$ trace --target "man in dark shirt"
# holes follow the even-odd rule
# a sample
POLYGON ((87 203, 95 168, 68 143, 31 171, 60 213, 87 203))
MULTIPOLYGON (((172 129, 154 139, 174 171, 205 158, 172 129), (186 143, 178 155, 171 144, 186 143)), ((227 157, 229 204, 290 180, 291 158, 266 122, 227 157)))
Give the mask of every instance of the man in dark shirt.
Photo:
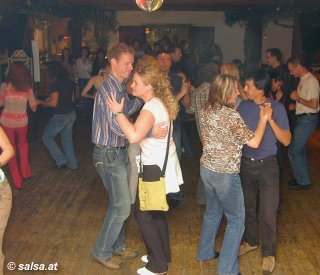
POLYGON ((262 252, 263 260, 262 269, 264 273, 269 274, 274 270, 275 265, 276 243, 276 224, 277 212, 279 201, 279 169, 276 156, 277 152, 277 148, 276 144, 277 140, 285 146, 289 145, 291 138, 287 116, 283 105, 267 97, 267 87, 269 83, 269 78, 267 74, 264 70, 260 69, 253 72, 246 77, 244 90, 247 95, 249 100, 242 101, 237 109, 240 115, 252 131, 256 130, 259 121, 260 107, 262 105, 271 103, 273 111, 272 116, 268 117, 268 122, 264 136, 258 149, 254 149, 244 145, 243 150, 243 155, 241 161, 240 177, 243 190, 245 206, 245 230, 243 238, 243 242, 240 247, 239 256, 257 248, 258 242, 257 209, 257 198, 259 197, 260 222, 262 225, 262 252))
POLYGON ((55 79, 49 87, 50 95, 47 100, 37 100, 37 104, 40 104, 44 106, 54 108, 54 114, 49 121, 44 131, 43 137, 43 141, 51 156, 54 160, 57 168, 63 167, 67 167, 71 169, 78 169, 78 162, 74 152, 73 137, 73 126, 76 119, 76 115, 74 105, 74 88, 73 83, 69 80, 67 71, 59 62, 54 62, 49 65, 49 76, 55 79), (55 140, 55 138, 60 132, 61 136, 63 151, 61 151, 55 140))
POLYGON ((282 54, 279 48, 270 48, 266 50, 266 63, 271 67, 267 70, 270 78, 275 75, 280 75, 283 80, 282 88, 283 96, 282 102, 285 103, 285 107, 289 118, 290 125, 291 131, 294 127, 295 115, 295 102, 290 99, 290 94, 294 89, 295 83, 294 79, 291 75, 285 64, 281 63, 282 59, 282 54))

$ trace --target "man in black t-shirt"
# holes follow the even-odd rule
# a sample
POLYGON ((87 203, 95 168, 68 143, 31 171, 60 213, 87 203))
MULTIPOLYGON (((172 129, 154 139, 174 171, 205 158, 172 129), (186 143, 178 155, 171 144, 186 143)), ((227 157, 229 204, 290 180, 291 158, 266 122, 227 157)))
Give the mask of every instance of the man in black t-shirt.
POLYGON ((59 63, 55 62, 49 65, 49 77, 55 78, 49 88, 50 95, 47 100, 37 100, 37 103, 44 106, 54 108, 54 114, 50 119, 44 131, 43 137, 43 141, 51 156, 54 159, 56 168, 66 167, 72 169, 78 169, 78 161, 75 155, 73 141, 73 128, 76 118, 76 114, 74 106, 74 85, 68 77, 66 69, 59 63), (59 147, 55 141, 55 137, 60 133, 62 144, 63 152, 59 147))

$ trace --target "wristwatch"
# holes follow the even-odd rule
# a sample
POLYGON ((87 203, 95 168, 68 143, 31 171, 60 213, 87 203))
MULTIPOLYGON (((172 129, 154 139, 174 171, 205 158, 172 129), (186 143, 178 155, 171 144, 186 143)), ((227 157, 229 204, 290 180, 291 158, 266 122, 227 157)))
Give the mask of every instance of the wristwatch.
POLYGON ((121 114, 124 112, 120 111, 118 112, 117 112, 113 115, 115 115, 115 119, 116 118, 121 114))

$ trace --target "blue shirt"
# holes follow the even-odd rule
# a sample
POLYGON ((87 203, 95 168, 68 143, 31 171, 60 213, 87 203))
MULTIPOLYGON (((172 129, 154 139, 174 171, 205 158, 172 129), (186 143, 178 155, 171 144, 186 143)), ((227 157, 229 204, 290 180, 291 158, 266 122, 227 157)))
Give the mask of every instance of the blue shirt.
MULTIPOLYGON (((250 147, 246 145, 243 148, 243 157, 258 159, 262 159, 277 154, 277 140, 275 135, 269 123, 267 124, 264 135, 261 142, 259 147, 255 149, 250 147)), ((260 117, 260 105, 257 104, 250 100, 243 100, 240 104, 237 110, 244 121, 248 126, 250 130, 254 132, 257 128, 260 117)), ((279 127, 285 130, 289 129, 289 124, 287 115, 284 106, 280 103, 276 101, 271 99, 267 99, 267 102, 271 102, 272 107, 273 111, 272 116, 275 121, 279 127)))
POLYGON ((123 133, 116 120, 115 116, 108 107, 106 101, 106 96, 113 94, 118 102, 124 97, 125 99, 123 112, 127 117, 131 115, 140 108, 143 103, 143 101, 137 98, 130 100, 126 92, 124 83, 120 84, 110 73, 108 79, 103 82, 101 86, 96 95, 94 105, 92 127, 92 142, 97 145, 116 147, 126 146, 128 142, 123 133))

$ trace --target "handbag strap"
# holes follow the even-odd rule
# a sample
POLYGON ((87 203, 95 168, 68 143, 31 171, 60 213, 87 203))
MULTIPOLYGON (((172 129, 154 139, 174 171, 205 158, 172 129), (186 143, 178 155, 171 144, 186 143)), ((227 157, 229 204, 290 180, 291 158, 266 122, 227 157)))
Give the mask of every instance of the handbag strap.
POLYGON ((169 130, 167 142, 166 154, 164 163, 161 173, 162 176, 165 176, 165 174, 167 163, 169 151, 170 138, 171 130, 171 122, 170 120, 169 130))
MULTIPOLYGON (((167 142, 166 152, 165 159, 163 167, 161 171, 161 176, 165 176, 165 174, 167 163, 169 151, 170 138, 171 132, 171 124, 172 122, 170 121, 168 137, 167 142)), ((142 173, 142 169, 141 156, 141 149, 140 152, 140 173, 138 174, 142 173)))

